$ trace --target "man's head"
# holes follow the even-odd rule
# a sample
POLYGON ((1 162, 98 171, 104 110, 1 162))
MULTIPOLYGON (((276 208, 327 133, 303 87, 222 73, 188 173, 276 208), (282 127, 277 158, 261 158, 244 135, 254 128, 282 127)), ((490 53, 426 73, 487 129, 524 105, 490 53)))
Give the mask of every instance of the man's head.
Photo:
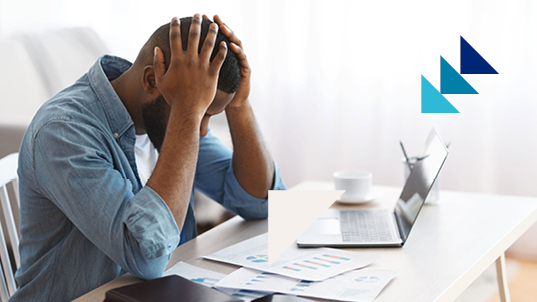
MULTIPOLYGON (((164 55, 166 69, 168 69, 170 62, 171 54, 169 33, 170 29, 170 24, 168 23, 163 25, 153 33, 140 52, 135 62, 133 67, 143 71, 143 87, 146 94, 142 97, 141 106, 143 125, 149 137, 156 148, 160 151, 165 135, 170 109, 168 104, 156 86, 153 65, 153 58, 154 48, 157 46, 161 49, 164 55)), ((210 116, 220 113, 223 111, 232 99, 239 86, 241 76, 237 57, 234 52, 228 51, 224 62, 220 70, 217 86, 217 92, 215 98, 209 107, 202 121, 201 126, 200 133, 203 137, 207 134, 208 124, 210 116)), ((190 28, 192 17, 180 19, 181 35, 183 50, 187 48, 190 28)), ((211 21, 203 17, 201 27, 200 40, 198 52, 199 53, 207 35, 211 21)), ((211 55, 211 62, 219 51, 218 45, 223 41, 229 45, 229 41, 222 33, 218 32, 215 43, 215 47, 211 55)))

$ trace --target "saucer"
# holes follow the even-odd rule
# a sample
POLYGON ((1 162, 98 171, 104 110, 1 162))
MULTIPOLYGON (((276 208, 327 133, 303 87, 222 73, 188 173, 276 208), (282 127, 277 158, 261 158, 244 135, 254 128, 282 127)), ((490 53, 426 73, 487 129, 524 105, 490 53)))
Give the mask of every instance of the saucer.
POLYGON ((336 200, 336 202, 343 204, 362 204, 370 202, 376 199, 380 196, 379 192, 375 190, 372 190, 369 194, 364 197, 359 198, 349 197, 336 200))

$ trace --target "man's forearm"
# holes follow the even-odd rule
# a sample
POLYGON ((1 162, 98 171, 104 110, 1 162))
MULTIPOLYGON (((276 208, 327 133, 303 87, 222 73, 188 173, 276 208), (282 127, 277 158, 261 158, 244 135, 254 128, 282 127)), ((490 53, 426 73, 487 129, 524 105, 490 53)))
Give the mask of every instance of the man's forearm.
POLYGON ((253 111, 249 103, 241 107, 230 107, 226 108, 226 114, 231 134, 234 150, 232 161, 233 169, 237 180, 244 190, 253 196, 259 198, 267 198, 268 194, 268 190, 272 189, 274 174, 274 166, 272 158, 265 145, 255 119, 253 111))
POLYGON ((147 184, 150 187, 165 201, 174 217, 179 228, 182 228, 187 211, 193 184, 199 148, 199 128, 201 118, 193 114, 182 114, 176 110, 171 112, 167 127, 166 134, 157 164, 147 184))
POLYGON ((221 67, 226 57, 227 47, 224 42, 220 43, 218 52, 211 62, 210 58, 215 44, 218 27, 215 23, 211 24, 204 41, 200 42, 201 25, 202 21, 200 14, 195 14, 192 19, 189 31, 189 37, 186 51, 183 50, 182 37, 179 21, 175 16, 172 20, 169 31, 171 56, 169 67, 166 68, 164 54, 158 46, 154 48, 153 66, 146 66, 144 70, 144 88, 155 97, 158 92, 166 101, 171 109, 163 145, 160 151, 158 162, 147 184, 165 201, 174 217, 178 227, 182 228, 185 219, 192 190, 199 148, 200 123, 203 116, 213 101, 217 90, 218 75, 221 67), (154 75, 154 84, 151 78, 152 71, 154 75))

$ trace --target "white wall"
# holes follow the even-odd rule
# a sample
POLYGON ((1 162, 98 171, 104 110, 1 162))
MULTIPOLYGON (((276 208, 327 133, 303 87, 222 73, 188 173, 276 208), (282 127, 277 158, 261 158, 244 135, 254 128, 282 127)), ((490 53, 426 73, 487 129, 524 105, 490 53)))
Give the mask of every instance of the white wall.
MULTIPOLYGON (((180 17, 198 12, 210 15, 218 12, 242 39, 253 69, 253 90, 251 98, 267 141, 289 186, 308 178, 329 180, 333 171, 340 169, 367 169, 373 171, 376 184, 402 185, 401 153, 398 144, 400 138, 412 154, 419 151, 431 127, 436 127, 447 143, 451 141, 451 153, 443 174, 442 185, 445 189, 494 193, 537 196, 537 108, 535 87, 537 66, 537 2, 529 0, 499 1, 446 1, 442 3, 427 1, 300 1, 273 0, 255 1, 109 1, 105 0, 87 1, 50 0, 46 1, 0 1, 0 34, 7 36, 23 29, 77 25, 92 26, 106 41, 114 53, 132 60, 153 30, 176 15, 180 17), (500 74, 496 75, 464 75, 480 95, 450 95, 446 97, 460 110, 461 114, 420 114, 420 79, 421 73, 439 89, 440 54, 459 71, 459 44, 460 34, 479 51, 500 74)), ((533 245, 537 228, 526 240, 533 245)))

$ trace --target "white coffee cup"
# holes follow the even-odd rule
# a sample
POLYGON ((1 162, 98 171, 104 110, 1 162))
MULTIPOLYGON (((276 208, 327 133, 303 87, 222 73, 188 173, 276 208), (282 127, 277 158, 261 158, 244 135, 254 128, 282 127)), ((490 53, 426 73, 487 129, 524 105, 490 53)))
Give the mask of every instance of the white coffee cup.
POLYGON ((357 201, 368 199, 371 192, 372 184, 372 173, 368 171, 360 170, 358 171, 338 171, 333 174, 335 185, 335 190, 346 190, 344 194, 340 198, 340 200, 357 201))

